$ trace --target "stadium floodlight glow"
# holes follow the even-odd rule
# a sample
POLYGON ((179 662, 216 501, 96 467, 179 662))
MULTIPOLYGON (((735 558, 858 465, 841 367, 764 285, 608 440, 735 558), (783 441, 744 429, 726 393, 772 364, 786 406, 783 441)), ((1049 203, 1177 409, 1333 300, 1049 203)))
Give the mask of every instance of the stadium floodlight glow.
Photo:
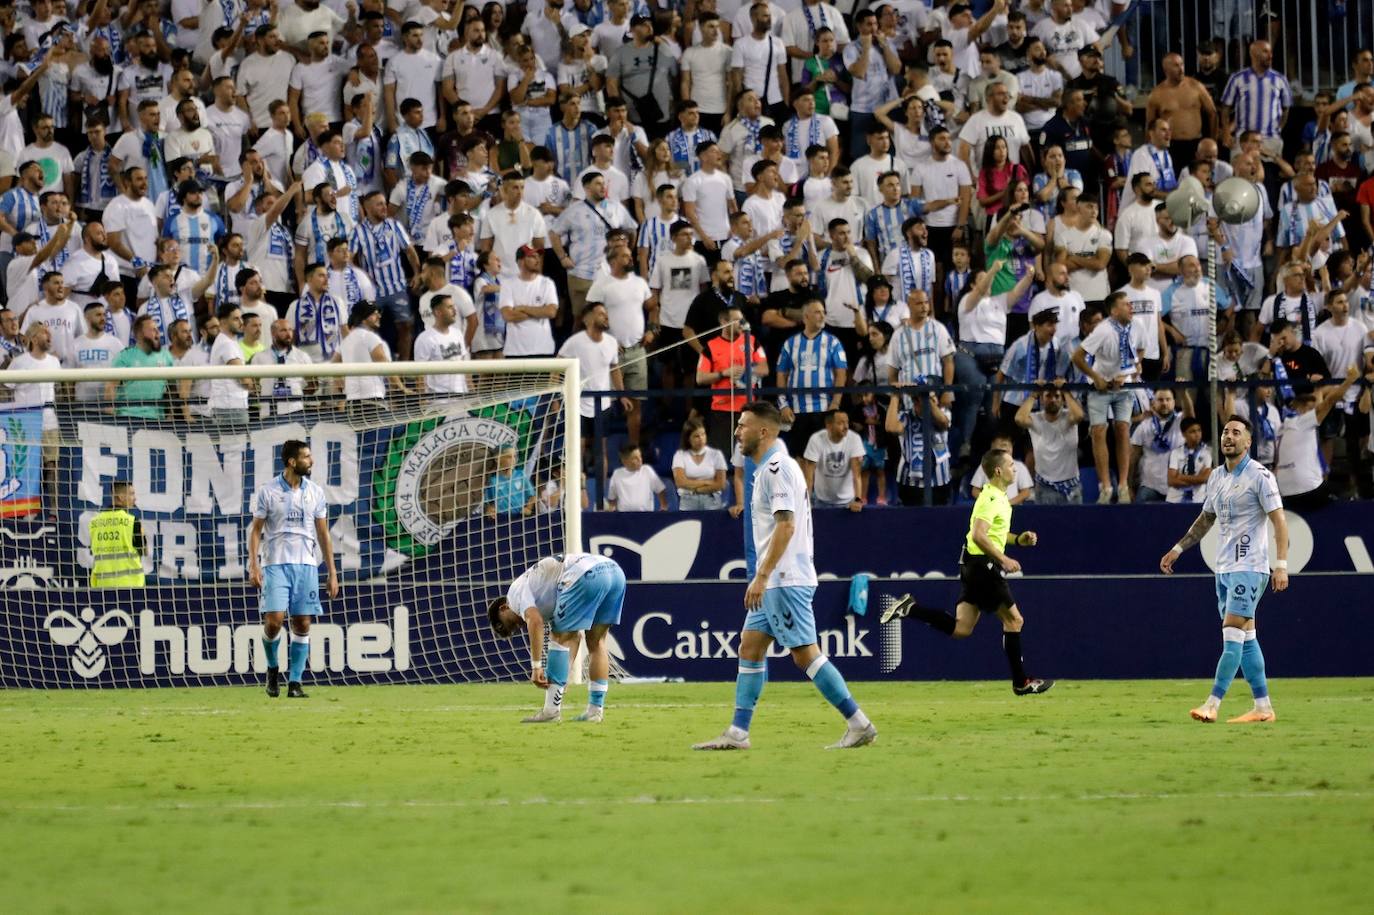
POLYGON ((522 640, 499 641, 489 627, 485 608, 525 568, 545 556, 581 548, 582 472, 579 409, 581 375, 576 359, 240 366, 0 372, 0 383, 19 384, 165 380, 170 396, 182 381, 255 379, 248 410, 230 416, 199 399, 188 421, 175 395, 143 403, 63 399, 49 408, 13 406, 0 415, 0 494, 0 513, 12 517, 7 555, 22 574, 0 591, 0 687, 245 685, 259 682, 264 667, 258 590, 247 585, 247 551, 254 493, 281 473, 279 451, 285 440, 302 440, 314 455, 313 481, 325 489, 328 526, 343 588, 313 628, 308 678, 324 684, 487 681, 527 677, 528 655, 522 640), (123 485, 131 484, 144 540, 142 587, 91 588, 91 520, 123 485), (409 391, 370 401, 346 400, 340 379, 402 377, 409 391), (464 385, 442 383, 456 374, 464 385))

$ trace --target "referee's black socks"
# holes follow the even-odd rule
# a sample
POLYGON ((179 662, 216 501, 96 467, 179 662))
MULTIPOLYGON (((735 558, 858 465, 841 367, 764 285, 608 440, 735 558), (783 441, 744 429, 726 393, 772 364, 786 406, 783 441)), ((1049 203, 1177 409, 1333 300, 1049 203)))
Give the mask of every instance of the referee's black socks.
POLYGON ((1013 687, 1023 686, 1028 679, 1024 669, 1021 646, 1021 632, 1003 631, 1003 643, 1010 669, 1013 687))
POLYGON ((943 610, 913 603, 908 615, 921 621, 933 628, 947 635, 951 635, 955 632, 956 617, 943 610))

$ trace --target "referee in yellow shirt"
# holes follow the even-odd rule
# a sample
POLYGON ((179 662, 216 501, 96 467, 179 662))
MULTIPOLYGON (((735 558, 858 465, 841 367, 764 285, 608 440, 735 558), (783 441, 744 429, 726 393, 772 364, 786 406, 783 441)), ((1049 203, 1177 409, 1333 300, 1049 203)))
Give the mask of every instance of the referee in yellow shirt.
POLYGON ((1012 453, 1002 450, 991 450, 982 458, 981 466, 989 481, 981 490, 972 512, 969 531, 961 554, 960 571, 961 588, 955 614, 917 604, 909 593, 883 612, 881 623, 911 616, 956 639, 967 638, 973 631, 982 613, 996 614, 1002 622, 1004 648, 1010 668, 1013 691, 1018 695, 1033 695, 1046 692, 1053 686, 1054 680, 1028 677, 1024 669, 1021 648, 1021 634, 1024 622, 1008 586, 1005 575, 1021 571, 1020 563, 1003 552, 1009 540, 1019 546, 1030 547, 1038 543, 1035 532, 1011 533, 1010 523, 1013 509, 1005 492, 1015 477, 1012 453))

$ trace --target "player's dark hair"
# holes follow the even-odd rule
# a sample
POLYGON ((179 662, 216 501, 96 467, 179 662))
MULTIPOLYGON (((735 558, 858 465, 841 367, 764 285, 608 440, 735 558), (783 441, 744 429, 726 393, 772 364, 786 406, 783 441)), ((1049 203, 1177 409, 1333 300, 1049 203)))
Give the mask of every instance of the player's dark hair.
POLYGON ((1002 466, 1004 458, 1011 452, 999 449, 992 449, 985 453, 981 461, 981 468, 990 481, 998 469, 1002 466))
POLYGON ((505 637, 508 635, 502 626, 500 617, 501 611, 508 606, 507 600, 503 595, 491 601, 488 606, 487 611, 488 618, 494 632, 501 637, 505 637))
POLYGON ((284 468, 292 461, 297 459, 301 451, 308 448, 308 444, 303 441, 295 439, 291 439, 284 442, 281 449, 281 461, 284 468))
POLYGON ((741 412, 753 414, 757 418, 776 427, 781 424, 781 413, 774 404, 767 401, 752 401, 742 408, 741 412))
POLYGON ((1251 422, 1246 418, 1233 413, 1227 419, 1225 425, 1233 422, 1242 425, 1247 434, 1253 435, 1253 428, 1251 422))

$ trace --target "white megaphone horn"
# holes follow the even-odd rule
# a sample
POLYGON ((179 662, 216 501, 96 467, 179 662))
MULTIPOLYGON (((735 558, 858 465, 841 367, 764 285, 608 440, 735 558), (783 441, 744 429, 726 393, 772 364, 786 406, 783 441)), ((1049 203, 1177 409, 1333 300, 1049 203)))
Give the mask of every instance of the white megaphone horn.
POLYGON ((1229 224, 1239 224, 1249 222, 1259 210, 1261 202, 1258 190, 1252 182, 1246 179, 1234 176, 1220 183, 1216 188, 1213 195, 1213 207, 1221 222, 1229 224))
POLYGON ((1180 181, 1178 187, 1166 197, 1166 209, 1175 225, 1186 230, 1207 213, 1208 205, 1205 188, 1196 178, 1190 176, 1180 181))

